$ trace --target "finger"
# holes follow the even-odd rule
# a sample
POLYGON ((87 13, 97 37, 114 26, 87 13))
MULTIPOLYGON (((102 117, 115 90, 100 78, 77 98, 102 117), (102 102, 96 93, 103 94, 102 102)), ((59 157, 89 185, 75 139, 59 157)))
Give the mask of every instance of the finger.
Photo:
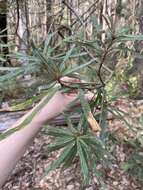
POLYGON ((95 96, 94 93, 93 93, 89 91, 85 94, 85 98, 88 100, 92 100, 95 96))
MULTIPOLYGON (((66 93, 62 94, 66 97, 64 98, 72 99, 76 99, 78 97, 79 93, 78 91, 74 92, 66 93)), ((94 93, 93 93, 89 91, 85 94, 85 99, 89 101, 93 99, 94 97, 94 93)), ((79 103, 80 103, 80 102, 79 101, 79 103)))
POLYGON ((69 85, 73 83, 77 83, 81 82, 80 79, 76 78, 66 77, 62 77, 60 80, 61 83, 65 85, 69 85))

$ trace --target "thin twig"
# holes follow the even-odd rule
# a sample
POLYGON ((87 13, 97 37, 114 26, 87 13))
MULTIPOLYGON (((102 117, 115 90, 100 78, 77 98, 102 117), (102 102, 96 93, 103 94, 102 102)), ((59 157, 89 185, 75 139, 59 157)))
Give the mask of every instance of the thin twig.
MULTIPOLYGON (((83 18, 85 14, 89 13, 90 10, 92 10, 92 13, 94 9, 95 11, 95 7, 94 7, 97 2, 98 1, 94 2, 83 14, 79 17, 83 18), (91 9, 94 8, 93 10, 91 9)), ((76 20, 72 23, 71 27, 76 24, 77 20, 76 20)), ((88 19, 89 15, 84 19, 84 21, 88 19)), ((90 14, 91 16, 91 13, 90 14)))
POLYGON ((62 0, 62 3, 66 6, 67 6, 68 9, 71 10, 71 13, 72 11, 79 20, 82 25, 85 26, 84 22, 83 21, 76 11, 74 9, 70 3, 66 3, 68 2, 64 0, 62 0))
POLYGON ((98 72, 98 76, 103 86, 105 86, 105 82, 104 84, 101 74, 102 67, 106 58, 106 57, 110 50, 111 46, 112 46, 115 39, 115 38, 113 35, 110 43, 105 50, 104 54, 103 54, 99 67, 97 74, 98 72))
POLYGON ((16 7, 17 13, 17 22, 15 34, 18 34, 19 22, 20 17, 19 8, 19 0, 16 0, 17 9, 16 7))
MULTIPOLYGON (((85 47, 83 47, 84 49, 92 59, 95 59, 95 56, 85 47)), ((112 76, 113 71, 112 73, 112 69, 111 71, 107 66, 104 65, 104 62, 103 65, 102 65, 104 69, 111 73, 112 76)))
POLYGON ((105 86, 105 84, 102 78, 101 74, 101 70, 105 60, 106 56, 108 52, 109 51, 105 51, 105 53, 104 53, 100 63, 99 66, 98 72, 97 73, 100 80, 103 86, 105 86))

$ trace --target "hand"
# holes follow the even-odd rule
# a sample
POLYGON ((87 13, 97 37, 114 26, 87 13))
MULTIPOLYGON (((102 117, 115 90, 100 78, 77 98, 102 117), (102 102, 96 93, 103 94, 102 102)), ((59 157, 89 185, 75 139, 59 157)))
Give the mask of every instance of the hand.
MULTIPOLYGON (((68 105, 77 98, 79 92, 77 91, 79 90, 74 90, 68 93, 56 92, 55 94, 49 101, 41 110, 35 117, 32 121, 38 123, 43 124, 49 120, 52 119, 58 115, 67 108, 68 105)), ((81 82, 79 79, 76 79, 67 77, 63 77, 60 81, 62 83, 67 85, 65 86, 70 86, 70 84, 78 82, 78 83, 81 82)), ((93 93, 89 92, 84 96, 89 100, 91 100, 93 97, 93 93)), ((79 103, 81 102, 76 102, 79 103)))
MULTIPOLYGON (((73 84, 79 83, 77 84, 84 82, 83 80, 81 81, 80 79, 67 77, 64 77, 60 79, 60 83, 68 87, 69 87, 73 84)), ((79 94, 78 90, 76 90, 74 89, 67 93, 63 93, 61 94, 65 97, 63 98, 69 100, 69 104, 70 102, 71 101, 72 101, 77 98, 78 94, 79 94)), ((85 98, 88 100, 90 100, 94 97, 93 92, 92 94, 89 90, 85 95, 85 98)))

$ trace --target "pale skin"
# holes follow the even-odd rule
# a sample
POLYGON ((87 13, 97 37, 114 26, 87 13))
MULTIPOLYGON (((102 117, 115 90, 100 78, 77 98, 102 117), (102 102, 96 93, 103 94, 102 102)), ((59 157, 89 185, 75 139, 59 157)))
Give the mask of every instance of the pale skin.
MULTIPOLYGON (((22 129, 14 133, 5 139, 1 141, 0 142, 0 187, 2 187, 8 178, 14 168, 19 160, 23 155, 39 131, 40 131, 44 124, 58 115, 77 97, 77 91, 75 94, 75 92, 70 94, 62 93, 58 91, 40 111, 33 119, 29 124, 22 129)), ((17 124, 21 123, 24 119, 29 113, 12 126, 13 127, 17 126, 17 124)), ((90 99, 94 96, 90 93, 89 93, 85 95, 87 99, 90 99)), ((67 82, 67 77, 66 80, 67 82)))

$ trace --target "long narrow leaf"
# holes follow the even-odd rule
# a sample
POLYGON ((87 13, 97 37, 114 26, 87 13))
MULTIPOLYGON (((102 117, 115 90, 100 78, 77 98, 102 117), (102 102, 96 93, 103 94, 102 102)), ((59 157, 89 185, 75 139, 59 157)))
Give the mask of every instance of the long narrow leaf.
POLYGON ((69 156, 68 154, 64 161, 63 167, 69 167, 72 163, 75 157, 76 157, 77 151, 77 145, 75 144, 72 148, 69 154, 69 156))
POLYGON ((85 98, 84 99, 84 94, 83 90, 80 89, 80 93, 79 96, 82 108, 85 116, 92 129, 96 132, 99 131, 101 131, 101 128, 95 119, 91 111, 89 104, 85 98))
POLYGON ((74 137, 62 137, 59 141, 55 143, 48 146, 48 151, 51 152, 57 150, 58 150, 64 147, 73 141, 74 141, 74 137))
POLYGON ((96 62, 96 59, 93 59, 88 62, 79 66, 77 66, 69 70, 66 70, 63 74, 63 76, 69 75, 74 72, 78 72, 77 71, 86 67, 90 65, 91 64, 96 62))
POLYGON ((66 62, 67 62, 70 57, 72 53, 75 48, 75 45, 74 45, 70 48, 69 52, 68 50, 67 52, 62 63, 60 64, 60 68, 62 71, 64 67, 66 62))
POLYGON ((83 139, 87 144, 91 144, 97 146, 101 148, 105 148, 105 146, 103 142, 99 139, 97 137, 93 137, 90 135, 85 135, 80 138, 83 139))
POLYGON ((43 54, 47 55, 45 54, 47 53, 49 46, 50 42, 55 34, 56 34, 56 32, 52 32, 54 33, 49 34, 45 41, 44 46, 43 54))
POLYGON ((52 66, 51 66, 47 60, 44 56, 36 47, 34 43, 30 44, 32 45, 33 50, 38 57, 41 62, 44 66, 44 68, 48 71, 46 72, 50 75, 55 75, 55 73, 52 66))
POLYGON ((63 137, 64 136, 69 137, 73 137, 73 135, 70 130, 66 129, 63 129, 59 128, 61 129, 50 127, 46 127, 46 133, 51 136, 56 137, 63 137))
POLYGON ((71 155, 71 151, 72 151, 75 144, 73 143, 70 144, 64 148, 63 152, 61 153, 57 160, 53 161, 46 169, 45 173, 43 177, 47 175, 50 171, 55 169, 59 167, 69 155, 70 153, 71 155))
POLYGON ((41 110, 41 108, 45 106, 53 95, 57 90, 58 89, 54 89, 51 93, 44 97, 40 103, 32 110, 30 110, 32 111, 28 113, 28 116, 27 114, 23 120, 22 120, 20 124, 18 124, 13 128, 12 128, 5 132, 1 134, 0 135, 0 140, 2 140, 13 133, 28 125, 32 120, 37 113, 41 110))
POLYGON ((87 159, 86 159, 84 151, 80 143, 80 141, 77 141, 77 149, 80 160, 80 164, 82 173, 83 173, 84 180, 86 183, 89 176, 89 171, 87 159))

